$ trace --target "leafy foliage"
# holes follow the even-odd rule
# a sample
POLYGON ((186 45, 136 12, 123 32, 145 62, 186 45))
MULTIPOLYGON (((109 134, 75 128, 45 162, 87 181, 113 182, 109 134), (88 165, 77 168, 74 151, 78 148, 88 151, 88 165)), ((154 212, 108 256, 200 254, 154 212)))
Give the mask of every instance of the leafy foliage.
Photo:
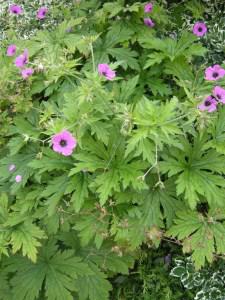
POLYGON ((224 158, 212 150, 204 151, 205 137, 196 137, 192 145, 185 139, 182 140, 182 149, 171 149, 171 153, 170 157, 165 157, 165 161, 161 163, 162 171, 168 172, 169 177, 179 174, 176 180, 177 190, 178 195, 184 193, 184 198, 188 201, 191 208, 194 208, 199 200, 199 195, 203 196, 212 206, 216 203, 221 206, 223 206, 223 193, 220 187, 224 187, 224 182, 223 177, 218 174, 223 174, 224 158))
MULTIPOLYGON (((49 9, 45 19, 38 21, 35 14, 39 4, 35 0, 29 38, 23 39, 25 32, 19 27, 17 32, 12 32, 15 21, 20 26, 32 7, 23 1, 24 15, 11 16, 4 22, 5 34, 0 52, 0 112, 0 263, 2 267, 0 277, 0 291, 5 295, 3 299, 34 300, 57 300, 61 299, 108 300, 113 293, 112 280, 118 275, 127 277, 139 258, 143 248, 160 249, 165 239, 182 245, 183 252, 190 252, 195 265, 198 269, 225 252, 224 237, 224 174, 225 157, 224 144, 224 107, 221 102, 212 114, 198 110, 198 105, 212 90, 215 84, 204 79, 206 50, 201 41, 193 35, 189 27, 175 36, 171 34, 178 25, 162 3, 155 1, 151 16, 156 25, 152 29, 144 24, 144 3, 133 1, 117 1, 109 2, 92 0, 88 1, 70 1, 59 11, 58 1, 47 5, 49 9), (25 67, 34 69, 32 75, 24 79, 15 64, 15 58, 22 54, 26 48, 29 54, 25 67), (57 135, 69 130, 71 143, 64 139, 56 146, 57 135), (8 44, 15 44, 17 48, 15 57, 6 55, 8 44), (99 64, 108 64, 112 78, 99 71, 99 64), (73 149, 65 154, 60 147, 68 147, 73 149), (49 20, 56 21, 45 30, 49 20)), ((203 6, 191 1, 184 8, 197 19, 203 12, 203 6)), ((163 279, 164 292, 168 299, 172 299, 171 289, 166 287, 163 279)), ((3 14, 9 14, 4 3, 3 14)), ((217 83, 224 87, 224 79, 217 83)), ((150 297, 157 298, 154 292, 150 297)))
POLYGON ((205 264, 205 259, 209 262, 213 262, 213 253, 217 252, 223 254, 225 250, 225 244, 223 238, 224 233, 224 229, 223 222, 221 222, 221 217, 220 212, 214 211, 210 212, 208 216, 206 217, 196 212, 189 211, 177 213, 178 217, 175 221, 175 225, 172 226, 168 232, 168 234, 175 237, 177 236, 179 240, 184 240, 184 248, 185 252, 193 251, 192 257, 195 262, 196 267, 199 268, 205 264))

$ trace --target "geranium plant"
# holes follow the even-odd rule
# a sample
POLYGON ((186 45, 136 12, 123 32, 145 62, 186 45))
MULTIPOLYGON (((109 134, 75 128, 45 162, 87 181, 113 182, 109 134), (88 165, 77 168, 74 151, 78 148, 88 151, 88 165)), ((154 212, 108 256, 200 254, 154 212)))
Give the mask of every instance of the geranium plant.
MULTIPOLYGON (((191 253, 195 266, 200 269, 206 261, 212 262, 216 255, 223 255, 225 251, 224 199, 225 147, 225 110, 224 106, 225 68, 223 64, 208 65, 203 61, 206 51, 201 42, 202 34, 195 34, 188 28, 176 37, 166 35, 175 26, 165 8, 157 2, 149 3, 118 1, 94 1, 76 1, 76 7, 54 31, 40 30, 32 38, 25 40, 15 38, 4 41, 0 58, 1 121, 0 180, 0 236, 1 272, 0 299, 34 300, 39 299, 60 300, 64 299, 99 300, 109 299, 110 283, 109 278, 117 273, 127 273, 134 263, 138 251, 143 244, 153 247, 160 247, 161 240, 166 239, 179 243, 185 252, 191 253)), ((40 16, 51 18, 51 9, 36 12, 40 16)))

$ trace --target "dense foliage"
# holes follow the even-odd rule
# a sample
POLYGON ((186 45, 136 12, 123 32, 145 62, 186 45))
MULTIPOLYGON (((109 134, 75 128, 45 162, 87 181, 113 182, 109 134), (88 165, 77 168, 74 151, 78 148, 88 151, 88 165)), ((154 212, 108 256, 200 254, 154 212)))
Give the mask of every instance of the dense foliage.
POLYGON ((170 244, 163 242, 158 250, 144 248, 140 251, 136 261, 134 269, 130 270, 129 275, 118 275, 110 281, 113 283, 112 300, 153 300, 157 299, 166 300, 194 300, 194 293, 185 287, 181 287, 181 282, 173 276, 169 276, 170 270, 173 263, 173 257, 177 257, 178 253, 177 246, 171 243, 170 244))
MULTIPOLYGON (((199 3, 198 15, 193 8, 196 1, 189 1, 192 24, 185 25, 179 30, 179 17, 176 21, 177 6, 167 7, 165 1, 155 1, 152 8, 144 9, 146 2, 126 1, 121 0, 108 2, 96 0, 86 1, 75 1, 60 12, 58 4, 49 6, 44 18, 38 18, 39 1, 32 10, 28 1, 18 1, 24 11, 20 13, 19 7, 5 8, 3 13, 10 16, 2 21, 5 27, 0 54, 0 213, 0 250, 1 260, 0 283, 0 299, 35 300, 66 300, 79 299, 102 300, 109 299, 113 283, 115 286, 129 274, 129 269, 140 270, 137 264, 143 249, 161 249, 163 239, 181 245, 184 253, 190 253, 195 268, 199 269, 225 253, 224 195, 225 187, 225 106, 225 72, 222 62, 218 61, 221 65, 211 66, 208 52, 212 51, 205 39, 211 34, 210 25, 202 37, 200 32, 205 29, 203 3, 199 3), (27 11, 34 19, 30 24, 31 36, 26 34, 27 26, 18 27, 18 32, 9 29, 19 20, 23 26, 27 11), (49 23, 49 30, 45 30, 44 22, 49 23), (192 28, 194 24, 202 29, 192 28)), ((155 260, 150 255, 154 269, 153 278, 159 272, 162 279, 159 293, 165 290, 159 299, 180 299, 170 284, 165 285, 166 277, 160 262, 158 272, 155 260)), ((146 299, 138 291, 136 299, 146 299)))

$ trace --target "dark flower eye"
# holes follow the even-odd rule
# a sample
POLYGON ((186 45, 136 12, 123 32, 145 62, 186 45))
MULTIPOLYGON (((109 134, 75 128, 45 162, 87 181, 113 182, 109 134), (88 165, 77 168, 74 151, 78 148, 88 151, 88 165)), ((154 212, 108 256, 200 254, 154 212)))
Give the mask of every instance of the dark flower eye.
POLYGON ((64 147, 67 145, 67 141, 62 139, 60 142, 60 144, 63 148, 64 147))
POLYGON ((200 32, 202 32, 203 28, 201 27, 199 27, 198 30, 200 32))
POLYGON ((205 106, 210 106, 211 104, 212 103, 208 100, 205 101, 205 106))
POLYGON ((213 72, 212 76, 215 78, 218 77, 219 73, 218 75, 218 72, 213 72))

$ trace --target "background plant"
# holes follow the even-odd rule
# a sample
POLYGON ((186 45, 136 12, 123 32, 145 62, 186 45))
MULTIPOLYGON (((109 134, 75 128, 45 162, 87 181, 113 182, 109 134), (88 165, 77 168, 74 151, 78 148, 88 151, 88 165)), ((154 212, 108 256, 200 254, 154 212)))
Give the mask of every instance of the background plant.
POLYGON ((202 40, 205 47, 207 47, 208 51, 204 59, 204 60, 211 64, 222 63, 224 60, 224 37, 225 33, 224 22, 224 17, 223 13, 224 9, 224 3, 219 0, 212 0, 214 1, 204 0, 199 1, 197 0, 192 0, 188 1, 168 1, 166 4, 172 15, 175 23, 178 27, 174 28, 176 33, 181 31, 187 28, 191 29, 196 19, 203 20, 206 22, 208 29, 208 33, 202 40))
POLYGON ((142 249, 136 262, 134 269, 130 270, 129 275, 119 275, 114 278, 112 282, 114 288, 112 294, 112 299, 119 300, 128 299, 142 300, 161 299, 165 300, 174 299, 194 299, 194 294, 189 290, 182 288, 177 278, 169 276, 170 269, 172 264, 173 256, 177 256, 179 252, 178 247, 171 243, 163 242, 160 248, 156 250, 145 248, 142 249))
POLYGON ((182 258, 175 261, 176 265, 171 272, 171 276, 179 278, 186 289, 195 291, 195 295, 194 300, 209 300, 214 299, 219 300, 223 300, 225 292, 224 287, 224 261, 219 260, 219 263, 215 263, 211 266, 203 269, 199 271, 196 271, 192 262, 190 258, 182 259, 182 258))

